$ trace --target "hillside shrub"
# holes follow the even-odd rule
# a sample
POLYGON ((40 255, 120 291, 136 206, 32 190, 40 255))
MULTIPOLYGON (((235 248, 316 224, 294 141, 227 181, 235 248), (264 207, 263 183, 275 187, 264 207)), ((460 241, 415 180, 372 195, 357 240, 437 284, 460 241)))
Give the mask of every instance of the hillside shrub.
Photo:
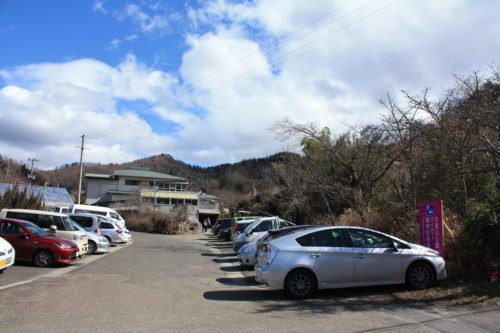
POLYGON ((134 231, 146 232, 164 234, 182 234, 194 230, 198 227, 196 221, 193 221, 187 211, 186 207, 179 205, 173 209, 171 213, 167 214, 162 212, 151 210, 141 210, 126 216, 127 228, 134 231))

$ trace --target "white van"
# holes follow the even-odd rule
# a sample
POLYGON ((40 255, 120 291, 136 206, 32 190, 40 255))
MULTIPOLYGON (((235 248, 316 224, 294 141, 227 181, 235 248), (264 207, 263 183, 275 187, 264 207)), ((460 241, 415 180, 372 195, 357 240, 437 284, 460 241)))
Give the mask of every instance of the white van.
MULTIPOLYGON (((117 212, 117 211, 111 208, 98 206, 78 204, 75 204, 68 207, 65 213, 92 214, 97 215, 104 216, 110 219, 121 227, 125 227, 125 221, 117 212)), ((65 207, 61 207, 61 210, 65 210, 65 207)))
POLYGON ((87 233, 80 231, 74 227, 70 218, 65 214, 37 210, 19 209, 2 209, 0 212, 0 218, 8 218, 22 220, 31 222, 40 227, 48 231, 54 226, 56 227, 55 233, 55 237, 67 239, 76 243, 79 249, 80 256, 87 253, 88 247, 87 233))

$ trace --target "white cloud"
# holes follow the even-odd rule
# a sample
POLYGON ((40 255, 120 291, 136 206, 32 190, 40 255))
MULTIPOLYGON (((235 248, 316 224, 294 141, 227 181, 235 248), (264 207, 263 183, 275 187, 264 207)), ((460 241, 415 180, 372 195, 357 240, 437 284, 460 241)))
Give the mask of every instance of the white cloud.
POLYGON ((159 5, 153 6, 149 6, 149 10, 153 13, 149 13, 138 5, 129 3, 125 6, 124 10, 118 13, 117 17, 121 20, 129 20, 141 30, 145 34, 150 35, 161 36, 170 33, 172 29, 172 22, 176 22, 179 18, 178 13, 165 13, 159 10, 163 8, 159 5))
POLYGON ((108 14, 108 12, 104 7, 104 3, 105 2, 96 0, 92 8, 94 11, 98 11, 106 15, 108 14))
MULTIPOLYGON (((378 122, 383 108, 377 101, 387 93, 396 94, 401 89, 416 91, 431 86, 436 93, 450 85, 453 73, 464 74, 483 69, 492 61, 498 60, 500 21, 496 18, 500 5, 460 0, 393 2, 395 1, 307 2, 296 0, 241 2, 237 3, 218 0, 207 2, 202 9, 186 8, 192 31, 184 36, 187 48, 176 73, 168 73, 143 65, 130 53, 118 66, 113 67, 94 59, 83 59, 62 63, 29 65, 0 71, 7 85, 0 90, 0 103, 13 112, 0 112, 0 148, 18 158, 32 157, 33 150, 54 158, 52 166, 68 162, 68 157, 57 151, 71 151, 73 161, 77 158, 80 134, 93 132, 95 139, 89 139, 88 159, 98 162, 117 162, 160 153, 168 153, 189 163, 209 165, 268 155, 285 148, 269 129, 275 122, 285 118, 302 123, 312 122, 332 128, 337 133, 353 125, 378 122), (158 118, 150 119, 151 114, 166 120, 165 130, 158 129, 158 118), (25 119, 33 120, 27 125, 25 119)), ((144 34, 164 34, 172 31, 172 17, 160 6, 141 7, 129 3, 120 19, 130 21, 144 34)), ((131 34, 119 40, 132 42, 139 35, 131 34)))

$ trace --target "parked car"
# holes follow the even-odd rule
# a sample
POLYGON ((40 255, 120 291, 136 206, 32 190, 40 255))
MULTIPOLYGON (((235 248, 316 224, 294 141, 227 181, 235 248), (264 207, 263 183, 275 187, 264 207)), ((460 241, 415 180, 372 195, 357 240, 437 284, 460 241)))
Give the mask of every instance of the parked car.
POLYGON ((256 219, 247 226, 235 239, 233 245, 233 250, 237 253, 240 248, 244 245, 248 243, 256 241, 262 235, 271 229, 277 229, 285 227, 291 225, 290 223, 278 217, 266 217, 264 218, 256 219))
POLYGON ((0 238, 0 274, 2 274, 6 269, 14 264, 15 252, 15 251, 11 244, 7 241, 1 237, 0 238))
POLYGON ((7 218, 17 219, 31 222, 50 233, 55 232, 54 236, 67 239, 75 242, 78 246, 80 255, 86 254, 88 249, 88 242, 86 233, 78 230, 73 226, 72 221, 66 214, 37 210, 17 209, 2 209, 0 212, 0 217, 7 218))
POLYGON ((107 221, 101 220, 99 227, 102 235, 108 239, 111 244, 124 243, 132 239, 129 230, 120 227, 112 221, 108 219, 107 221))
POLYGON ((266 217, 264 216, 237 216, 239 217, 235 217, 231 218, 231 229, 230 240, 234 240, 235 237, 241 232, 242 232, 247 225, 254 220, 259 218, 266 217), (245 221, 249 223, 244 223, 237 228, 238 221, 239 222, 245 222, 245 221))
POLYGON ((77 223, 78 222, 73 221, 73 225, 80 231, 86 232, 88 240, 88 250, 87 254, 96 254, 109 252, 108 251, 110 247, 110 243, 107 238, 103 236, 93 232, 87 230, 77 223))
POLYGON ((220 230, 218 236, 218 238, 223 240, 226 241, 230 241, 231 233, 231 228, 229 227, 230 228, 225 228, 220 230))
POLYGON ((309 228, 318 227, 310 225, 301 225, 299 226, 293 226, 285 227, 278 229, 271 229, 263 233, 260 233, 258 237, 252 241, 244 245, 239 249, 237 254, 238 256, 240 265, 245 266, 254 266, 256 262, 257 256, 257 249, 261 246, 263 242, 268 242, 272 240, 283 236, 292 232, 295 232, 309 228))
POLYGON ((32 262, 39 267, 45 267, 50 266, 54 263, 63 263, 67 264, 77 260, 80 256, 78 245, 74 242, 66 239, 54 237, 50 237, 46 231, 31 222, 11 219, 0 218, 0 236, 6 239, 15 249, 15 260, 32 262))
POLYGON ((69 214, 67 213, 78 214, 90 214, 102 216, 106 217, 116 223, 121 227, 125 227, 125 221, 115 209, 107 207, 79 204, 75 204, 68 207, 59 207, 59 212, 69 214))
POLYGON ((99 225, 101 221, 102 217, 99 216, 99 215, 83 213, 68 213, 67 215, 75 222, 82 227, 87 231, 93 232, 97 234, 100 234, 99 225))
POLYGON ((287 235, 263 244, 258 250, 257 263, 255 267, 256 279, 272 288, 283 289, 295 298, 305 298, 314 294, 319 289, 396 284, 406 283, 411 287, 417 289, 429 288, 438 280, 446 279, 445 261, 438 252, 423 246, 407 242, 386 234, 365 228, 341 226, 331 226, 304 230, 287 235))
POLYGON ((224 218, 222 219, 218 219, 214 225, 211 229, 213 234, 216 235, 218 234, 221 229, 229 228, 231 225, 231 218, 224 218))

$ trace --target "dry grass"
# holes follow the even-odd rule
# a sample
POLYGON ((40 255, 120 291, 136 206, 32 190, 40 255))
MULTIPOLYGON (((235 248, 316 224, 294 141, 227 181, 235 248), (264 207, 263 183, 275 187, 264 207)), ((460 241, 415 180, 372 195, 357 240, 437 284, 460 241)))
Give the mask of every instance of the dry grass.
POLYGON ((167 214, 155 211, 147 210, 136 212, 126 216, 127 228, 134 231, 147 232, 165 234, 180 234, 187 233, 198 228, 196 221, 191 220, 185 208, 181 206, 174 208, 171 214, 167 214))

